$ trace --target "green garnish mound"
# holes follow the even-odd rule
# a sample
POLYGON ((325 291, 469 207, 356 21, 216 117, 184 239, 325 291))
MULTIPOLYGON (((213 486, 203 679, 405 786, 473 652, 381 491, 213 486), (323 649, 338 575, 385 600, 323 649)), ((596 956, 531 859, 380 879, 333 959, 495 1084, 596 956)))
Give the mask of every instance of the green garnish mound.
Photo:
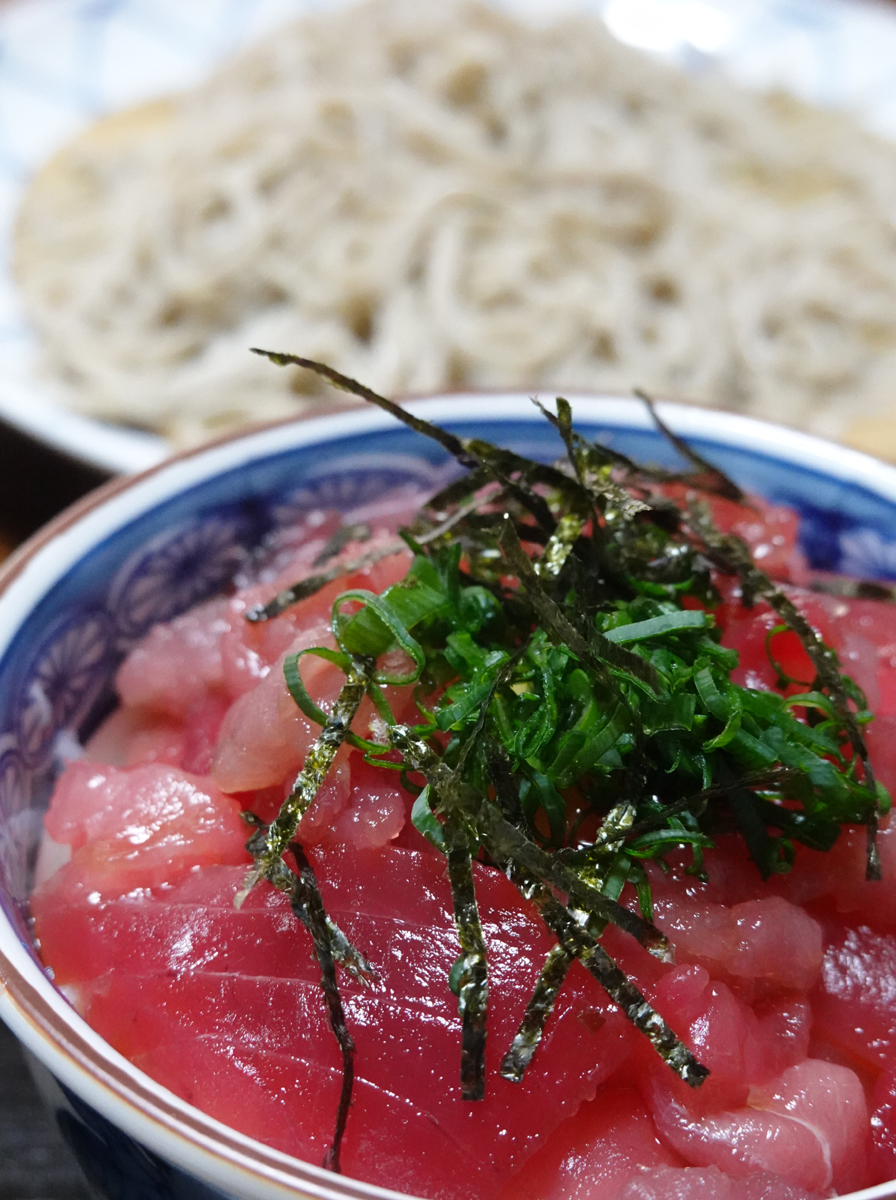
MULTIPOLYGON (((269 354, 276 363, 306 366, 437 440, 468 469, 464 476, 431 500, 403 537, 414 558, 405 578, 381 594, 347 591, 333 604, 332 629, 339 649, 313 648, 346 672, 346 686, 328 715, 304 689, 297 654, 286 663, 286 681, 297 704, 323 730, 277 820, 249 842, 256 864, 246 888, 262 877, 295 892, 282 860, 338 749, 346 739, 417 795, 411 815, 416 828, 446 856, 461 952, 450 978, 462 1021, 461 1088, 465 1100, 484 1096, 488 993, 487 948, 476 908, 474 860, 504 870, 558 937, 500 1073, 519 1081, 536 1049, 569 965, 578 957, 681 1078, 697 1087, 707 1073, 602 948, 599 937, 612 921, 662 958, 670 954, 669 942, 654 928, 646 861, 686 848, 694 875, 706 872, 705 852, 720 833, 740 832, 762 877, 792 868, 795 843, 828 851, 846 824, 868 827, 868 877, 880 877, 873 833, 890 799, 873 778, 861 730, 870 718, 864 697, 786 594, 755 566, 743 542, 716 529, 706 500, 714 494, 743 500, 737 486, 668 431, 645 398, 657 424, 689 462, 680 474, 649 469, 576 433, 566 401, 545 416, 560 433, 567 455, 551 467, 432 426, 330 368, 294 356, 269 354), (738 653, 722 646, 713 614, 718 574, 739 576, 747 605, 762 597, 800 638, 817 675, 801 694, 760 691, 732 683, 738 653), (397 725, 383 688, 387 685, 413 688, 419 719, 415 726, 397 725), (360 738, 350 727, 363 696, 370 695, 378 715, 378 741, 360 738), (626 883, 634 887, 640 913, 618 903, 626 883)), ((364 978, 363 958, 321 914, 309 924, 320 956, 364 978)), ((270 619, 334 575, 325 571, 250 614, 252 620, 270 619)), ((306 909, 315 886, 306 862, 302 875, 306 909)))

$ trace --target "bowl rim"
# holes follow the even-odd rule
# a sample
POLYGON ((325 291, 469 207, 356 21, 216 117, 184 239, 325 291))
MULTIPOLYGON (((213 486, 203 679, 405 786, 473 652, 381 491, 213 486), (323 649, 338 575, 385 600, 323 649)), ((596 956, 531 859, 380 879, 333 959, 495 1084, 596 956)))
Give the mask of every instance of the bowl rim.
MULTIPOLYGON (((181 1168, 232 1194, 249 1199, 308 1196, 320 1200, 408 1200, 406 1195, 333 1173, 275 1150, 236 1131, 180 1099, 139 1070, 95 1033, 67 1002, 25 948, 11 923, 0 913, 0 1015, 23 1043, 59 1080, 132 1137, 181 1168)), ((24 584, 45 591, 69 569, 69 562, 45 561, 55 544, 89 524, 95 525, 84 552, 159 502, 223 471, 274 452, 324 443, 345 436, 347 419, 352 421, 351 434, 397 427, 396 419, 375 409, 340 409, 332 415, 307 414, 230 433, 204 445, 182 451, 136 475, 112 479, 69 507, 36 533, 0 567, 0 655, 8 642, 1 627, 10 591, 24 584), (49 584, 35 578, 48 566, 49 584), (285 433, 287 444, 275 444, 285 433), (127 497, 138 504, 121 505, 127 497)), ((811 435, 744 416, 696 406, 659 402, 657 408, 664 420, 679 434, 751 451, 768 459, 805 466, 845 484, 859 485, 896 504, 896 467, 811 435)), ((410 410, 435 421, 522 421, 531 416, 530 396, 520 392, 463 393, 407 402, 410 410)), ((578 418, 608 427, 650 429, 652 421, 641 401, 609 394, 567 393, 578 418)), ((849 1200, 885 1200, 896 1195, 896 1180, 851 1194, 849 1200)))

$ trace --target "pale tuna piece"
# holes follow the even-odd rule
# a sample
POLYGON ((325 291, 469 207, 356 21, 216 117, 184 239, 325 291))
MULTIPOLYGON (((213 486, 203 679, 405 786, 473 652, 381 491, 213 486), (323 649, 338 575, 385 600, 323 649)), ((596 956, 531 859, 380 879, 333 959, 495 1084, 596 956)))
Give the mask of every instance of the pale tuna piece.
MULTIPOLYGON (((721 981, 713 980, 701 966, 680 966, 666 972, 653 987, 648 988, 649 998, 712 1074, 698 1090, 680 1088, 686 1107, 693 1113, 745 1105, 751 1085, 772 1080, 786 1068, 800 1061, 807 1054, 811 1014, 804 1000, 788 995, 754 1010, 721 981)), ((650 1067, 665 1077, 667 1070, 651 1058, 650 1067)))
POLYGON ((896 935, 877 933, 867 927, 851 928, 832 924, 828 928, 822 981, 812 998, 816 1034, 832 1047, 837 1047, 875 1071, 886 1065, 896 1056, 896 935))
POLYGON ((342 846, 358 850, 375 850, 393 840, 403 829, 408 811, 408 799, 398 784, 397 773, 367 764, 359 752, 348 753, 345 746, 337 756, 337 761, 326 782, 300 824, 296 835, 303 845, 342 846))
POLYGON ((85 747, 85 757, 91 761, 114 766, 129 767, 151 763, 160 763, 178 767, 192 774, 205 775, 209 772, 220 727, 228 707, 228 699, 217 693, 212 693, 191 710, 183 721, 158 713, 152 713, 142 709, 120 708, 107 719, 85 747))
POLYGON ((862 1086, 857 1076, 846 1067, 811 1059, 786 1070, 774 1083, 750 1090, 748 1106, 700 1114, 690 1111, 680 1090, 654 1072, 651 1081, 651 1108, 660 1133, 690 1165, 701 1167, 715 1166, 735 1178, 743 1178, 758 1170, 769 1171, 805 1191, 851 1190, 863 1176, 868 1117, 862 1086))
POLYGON ((659 1168, 640 1175, 628 1182, 616 1195, 616 1200, 814 1200, 813 1195, 800 1188, 788 1183, 779 1176, 763 1171, 754 1173, 743 1179, 732 1179, 716 1167, 704 1168, 659 1168))
MULTIPOLYGON (((288 655, 318 645, 335 647, 331 632, 322 624, 303 631, 255 689, 234 700, 223 721, 211 768, 211 775, 216 785, 224 792, 243 792, 272 786, 295 777, 303 762, 308 749, 320 732, 320 726, 313 723, 301 712, 287 689, 283 673, 283 663, 288 655)), ((315 655, 304 655, 300 664, 303 682, 313 700, 325 710, 339 695, 346 676, 335 665, 315 655)))
POLYGON ((186 741, 186 729, 180 721, 159 713, 149 713, 142 709, 121 707, 109 716, 85 745, 85 758, 93 762, 120 767, 125 767, 153 761, 178 765, 182 759, 186 741))
MULTIPOLYGON (((275 620, 253 623, 246 620, 246 613, 257 604, 269 601, 276 593, 276 588, 268 586, 245 589, 230 599, 228 609, 229 627, 221 634, 220 645, 223 684, 227 695, 233 700, 255 688, 270 671, 272 664, 286 651, 304 626, 294 611, 290 610, 275 620)), ((303 624, 323 625, 321 614, 315 611, 312 617, 303 624)))
POLYGON ((682 1159, 660 1141, 653 1121, 637 1091, 631 1087, 605 1089, 594 1100, 583 1105, 576 1115, 565 1121, 504 1191, 501 1200, 614 1200, 621 1186, 654 1168, 681 1165, 682 1159))
POLYGON ((219 598, 201 605, 167 623, 154 626, 139 645, 133 649, 119 669, 116 679, 116 689, 123 704, 129 707, 139 707, 180 717, 207 698, 210 691, 224 687, 219 639, 229 626, 227 599, 219 598))
POLYGON ((205 780, 157 763, 125 771, 80 760, 69 765, 57 784, 45 822, 48 833, 56 842, 70 845, 74 851, 71 861, 44 886, 48 889, 71 888, 80 885, 102 894, 119 895, 137 888, 175 882, 195 866, 214 863, 249 862, 244 846, 247 831, 239 816, 239 806, 205 780))
POLYGON ((857 1075, 845 1066, 814 1059, 808 1059, 785 1070, 773 1084, 752 1088, 749 1099, 750 1107, 776 1113, 800 1123, 814 1132, 824 1151, 831 1175, 823 1183, 823 1188, 833 1187, 839 1194, 861 1188, 866 1182, 866 1157, 869 1122, 868 1108, 863 1087, 857 1075))
POLYGON ((779 896, 747 901, 730 906, 698 902, 673 882, 664 886, 661 881, 655 899, 655 921, 675 945, 679 960, 701 962, 716 975, 759 981, 769 990, 807 991, 819 977, 822 964, 822 935, 820 925, 802 909, 779 896))
MULTIPOLYGON (((370 589, 371 571, 362 571, 327 584, 308 598, 290 607, 276 618, 260 622, 249 622, 245 614, 252 608, 273 598, 281 588, 279 583, 246 589, 232 597, 228 606, 228 627, 221 632, 220 645, 223 682, 228 695, 235 699, 256 687, 270 672, 275 663, 297 642, 313 631, 319 642, 305 641, 305 645, 332 644, 331 619, 332 606, 338 595, 350 587, 370 589)), ((401 561, 403 576, 407 563, 407 556, 398 556, 401 561)))

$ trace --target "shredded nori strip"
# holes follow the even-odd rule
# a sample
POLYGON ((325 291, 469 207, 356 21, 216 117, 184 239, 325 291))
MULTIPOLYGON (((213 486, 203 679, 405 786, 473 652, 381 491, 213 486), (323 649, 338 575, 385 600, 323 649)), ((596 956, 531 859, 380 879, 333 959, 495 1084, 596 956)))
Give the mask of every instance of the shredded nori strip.
POLYGON ((463 830, 449 822, 444 828, 448 875, 452 892, 455 924, 462 953, 455 966, 457 982, 458 1010, 462 1023, 461 1078, 461 1098, 466 1101, 479 1101, 485 1096, 485 1053, 487 1030, 488 984, 486 947, 476 901, 470 848, 463 830))
POLYGON ((476 459, 468 453, 462 441, 452 434, 417 417, 387 398, 380 395, 365 385, 320 362, 299 356, 252 347, 251 352, 270 359, 275 365, 284 366, 295 365, 309 370, 326 379, 338 389, 354 395, 383 409, 414 430, 436 440, 464 466, 473 467, 477 465, 476 459))
POLYGON ((501 544, 511 565, 529 594, 530 600, 547 627, 559 640, 567 645, 605 681, 610 684, 608 665, 624 670, 642 680, 656 691, 662 691, 662 685, 655 669, 645 660, 615 644, 598 633, 593 635, 590 645, 573 626, 556 603, 546 592, 529 556, 525 554, 516 531, 511 522, 505 520, 500 536, 501 544))
POLYGON ((647 393, 640 389, 635 389, 634 394, 644 402, 656 427, 684 458, 689 461, 703 477, 700 482, 704 490, 711 490, 724 497, 742 504, 745 499, 743 491, 715 465, 709 462, 700 455, 682 438, 675 434, 659 415, 654 400, 647 393))
MULTIPOLYGON (((567 945, 558 943, 549 953, 526 1009, 522 1022, 502 1063, 500 1074, 511 1082, 520 1082, 539 1045, 549 1018, 569 969, 575 957, 567 945)), ((625 802, 610 811, 595 839, 594 848, 604 849, 612 841, 625 838, 632 827, 635 810, 633 805, 625 802)))
MULTIPOLYGON (((359 984, 368 985, 378 979, 378 974, 365 957, 350 941, 335 922, 325 913, 329 950, 334 961, 340 966, 359 984)), ((281 859, 269 869, 265 877, 271 885, 286 894, 293 895, 295 876, 281 859)), ((265 826, 258 831, 260 835, 257 842, 251 837, 246 847, 253 855, 263 847, 265 826)), ((310 932, 310 920, 307 913, 299 906, 293 904, 294 913, 310 932)), ((248 814, 243 813, 244 820, 248 814)))
POLYGON ((373 565, 388 555, 396 553, 405 547, 397 540, 348 562, 336 564, 326 571, 313 574, 283 590, 267 603, 254 606, 244 614, 250 623, 259 623, 270 620, 280 615, 293 605, 313 595, 329 583, 343 576, 373 565))
POLYGON ((364 542, 370 539, 372 532, 370 526, 365 523, 357 523, 353 525, 341 525, 326 542, 322 550, 312 563, 313 567, 321 567, 337 555, 352 541, 364 542))
POLYGON ((312 867, 301 846, 292 841, 288 848, 294 857, 298 869, 291 901, 294 912, 308 926, 321 970, 321 986, 326 998, 329 1021, 342 1055, 343 1077, 333 1138, 322 1165, 335 1173, 341 1173, 340 1153, 353 1093, 355 1044, 349 1031, 339 991, 329 933, 329 922, 312 867))
POLYGON ((500 1076, 512 1082, 520 1082, 540 1043, 547 1023, 574 957, 566 945, 558 943, 549 952, 525 1011, 521 1024, 501 1063, 500 1076))
POLYGON ((374 670, 374 662, 368 659, 356 658, 351 660, 344 684, 321 733, 307 753, 304 765, 278 815, 266 832, 263 845, 257 854, 255 867, 250 871, 242 888, 235 898, 235 905, 239 907, 253 886, 277 864, 295 836, 299 822, 315 798, 329 771, 337 752, 349 733, 351 724, 366 693, 374 670))
POLYGON ((611 922, 634 937, 653 955, 663 961, 671 961, 671 949, 667 938, 654 926, 630 910, 609 899, 583 880, 555 856, 542 849, 519 829, 506 820, 497 806, 459 779, 426 742, 416 737, 407 726, 395 725, 388 730, 392 746, 400 751, 411 768, 423 775, 438 798, 439 805, 449 817, 469 823, 495 862, 508 862, 518 864, 539 879, 567 893, 574 904, 600 920, 611 922))
POLYGON ((559 902, 548 888, 518 867, 510 867, 510 875, 524 896, 532 902, 569 955, 577 958, 597 980, 624 1014, 648 1039, 673 1072, 691 1087, 699 1087, 709 1073, 646 1000, 595 938, 588 932, 586 923, 574 912, 559 902))

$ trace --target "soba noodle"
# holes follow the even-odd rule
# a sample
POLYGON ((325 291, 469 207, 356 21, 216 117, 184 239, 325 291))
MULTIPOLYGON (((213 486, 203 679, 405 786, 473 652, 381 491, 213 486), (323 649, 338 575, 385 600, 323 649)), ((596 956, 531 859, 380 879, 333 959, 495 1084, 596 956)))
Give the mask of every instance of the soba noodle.
POLYGON ((246 352, 252 344, 323 359, 391 394, 472 388, 652 390, 661 395, 728 407, 836 435, 847 414, 885 412, 896 376, 896 149, 863 133, 847 118, 817 112, 782 96, 751 94, 717 78, 689 78, 617 44, 596 19, 568 18, 538 30, 475 3, 374 0, 358 8, 301 19, 222 67, 201 88, 102 123, 69 145, 37 178, 20 214, 15 266, 29 312, 42 338, 45 369, 74 406, 89 414, 162 430, 179 444, 194 442, 233 425, 287 415, 305 406, 318 383, 305 373, 280 371, 246 352))

